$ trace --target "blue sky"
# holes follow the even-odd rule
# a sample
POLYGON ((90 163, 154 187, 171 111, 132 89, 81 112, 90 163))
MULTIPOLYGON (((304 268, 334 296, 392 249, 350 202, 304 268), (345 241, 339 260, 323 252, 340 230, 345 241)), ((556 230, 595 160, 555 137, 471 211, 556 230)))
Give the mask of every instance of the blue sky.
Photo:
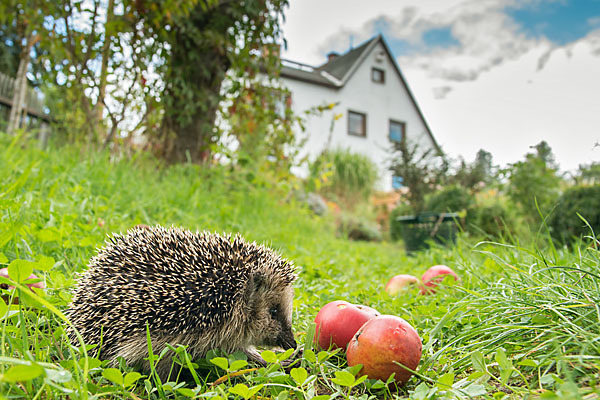
POLYGON ((497 163, 503 165, 518 161, 538 142, 545 139, 551 146, 562 169, 573 170, 580 164, 600 160, 600 117, 600 0, 374 0, 367 3, 361 0, 291 0, 283 29, 288 45, 284 58, 313 65, 321 65, 330 51, 344 52, 377 34, 383 34, 437 140, 450 155, 471 160, 480 148, 491 151, 497 163))
POLYGON ((518 6, 507 7, 506 12, 519 26, 527 35, 535 37, 545 37, 555 43, 563 45, 584 37, 594 29, 600 28, 600 0, 547 1, 528 2, 518 6))

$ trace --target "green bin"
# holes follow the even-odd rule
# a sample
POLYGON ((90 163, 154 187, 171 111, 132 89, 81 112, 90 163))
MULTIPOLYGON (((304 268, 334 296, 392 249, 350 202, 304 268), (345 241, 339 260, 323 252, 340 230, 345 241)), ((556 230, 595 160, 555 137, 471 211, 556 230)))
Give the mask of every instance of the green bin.
POLYGON ((454 244, 456 241, 458 213, 442 213, 424 212, 414 215, 401 216, 396 219, 401 225, 401 235, 405 244, 406 250, 410 252, 426 249, 429 247, 428 241, 432 240, 437 243, 446 244, 454 244))

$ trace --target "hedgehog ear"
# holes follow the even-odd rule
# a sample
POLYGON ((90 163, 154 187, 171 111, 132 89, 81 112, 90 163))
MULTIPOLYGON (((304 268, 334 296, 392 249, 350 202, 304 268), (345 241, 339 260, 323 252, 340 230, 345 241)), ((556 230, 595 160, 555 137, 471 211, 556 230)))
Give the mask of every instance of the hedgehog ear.
POLYGON ((263 273, 257 272, 253 274, 252 279, 253 287, 253 291, 256 291, 260 289, 264 286, 265 286, 266 280, 265 276, 263 273))
POLYGON ((258 272, 251 275, 250 279, 246 294, 247 301, 250 305, 255 306, 261 297, 260 293, 263 289, 266 283, 266 279, 264 274, 258 272))

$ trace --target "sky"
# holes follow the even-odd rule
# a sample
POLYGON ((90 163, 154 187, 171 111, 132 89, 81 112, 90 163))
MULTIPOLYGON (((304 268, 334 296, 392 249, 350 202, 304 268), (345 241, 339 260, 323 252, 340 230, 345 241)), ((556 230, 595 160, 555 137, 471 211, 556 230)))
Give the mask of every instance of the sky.
POLYGON ((478 150, 483 149, 492 153, 495 163, 503 167, 523 159, 526 153, 533 151, 530 147, 544 140, 548 142, 562 171, 574 171, 581 164, 600 162, 600 0, 291 0, 282 27, 287 46, 281 54, 284 58, 316 66, 323 64, 329 51, 343 53, 378 34, 382 34, 391 50, 437 141, 450 157, 473 161, 478 150))

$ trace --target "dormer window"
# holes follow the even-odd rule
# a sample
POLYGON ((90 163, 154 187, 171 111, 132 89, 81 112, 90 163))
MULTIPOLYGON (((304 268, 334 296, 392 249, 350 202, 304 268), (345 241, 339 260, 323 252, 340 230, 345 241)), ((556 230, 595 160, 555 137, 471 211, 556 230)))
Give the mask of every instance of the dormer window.
POLYGON ((372 81, 378 83, 384 83, 385 81, 385 71, 381 69, 373 67, 371 73, 372 81))

